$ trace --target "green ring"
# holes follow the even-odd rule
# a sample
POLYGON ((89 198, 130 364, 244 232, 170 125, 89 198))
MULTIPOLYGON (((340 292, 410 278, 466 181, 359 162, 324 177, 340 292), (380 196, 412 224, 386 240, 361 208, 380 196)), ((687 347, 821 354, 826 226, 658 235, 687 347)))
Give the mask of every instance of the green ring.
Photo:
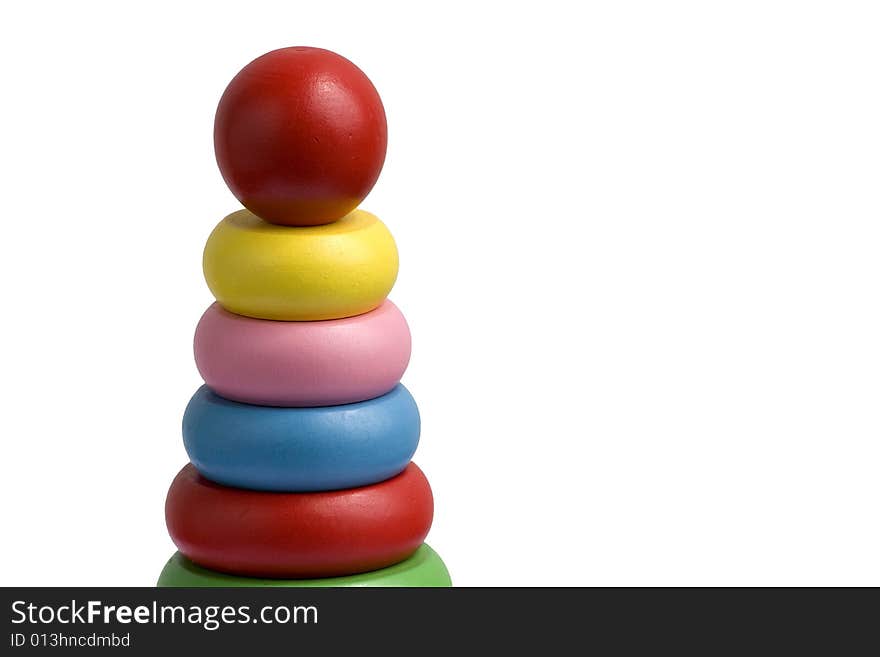
POLYGON ((331 578, 288 580, 282 579, 263 579, 235 576, 205 569, 193 563, 178 552, 171 557, 164 568, 157 583, 158 587, 347 587, 451 587, 451 578, 441 558, 427 544, 423 544, 413 555, 404 561, 384 569, 352 575, 331 578))

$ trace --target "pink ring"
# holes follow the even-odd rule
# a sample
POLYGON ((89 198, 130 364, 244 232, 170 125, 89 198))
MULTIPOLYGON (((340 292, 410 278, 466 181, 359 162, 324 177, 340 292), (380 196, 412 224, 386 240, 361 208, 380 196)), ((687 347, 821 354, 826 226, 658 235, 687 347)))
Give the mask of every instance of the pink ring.
POLYGON ((230 313, 214 302, 206 311, 197 326, 194 342, 195 361, 204 381, 216 394, 231 400, 257 405, 299 407, 339 405, 371 399, 387 393, 398 383, 408 364, 411 351, 411 337, 405 318, 394 304, 387 300, 373 311, 353 317, 321 321, 294 322, 255 319, 230 313))

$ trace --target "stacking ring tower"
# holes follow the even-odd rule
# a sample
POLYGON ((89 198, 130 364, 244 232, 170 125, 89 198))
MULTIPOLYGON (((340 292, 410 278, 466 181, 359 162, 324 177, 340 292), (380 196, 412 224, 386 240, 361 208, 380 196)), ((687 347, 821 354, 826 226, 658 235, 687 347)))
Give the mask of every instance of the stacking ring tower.
POLYGON ((440 557, 423 542, 433 519, 433 497, 426 477, 411 460, 419 441, 420 421, 416 402, 399 381, 410 359, 411 337, 404 315, 387 297, 398 274, 398 254, 392 235, 377 217, 357 207, 376 182, 384 162, 387 140, 385 112, 374 86, 359 69, 343 57, 322 49, 297 47, 271 51, 250 63, 230 82, 219 103, 214 130, 215 153, 224 180, 245 207, 221 220, 208 239, 203 256, 204 275, 216 301, 204 312, 193 339, 196 364, 205 382, 190 400, 183 418, 183 439, 190 461, 172 482, 165 505, 167 528, 178 549, 159 577, 158 586, 450 586, 449 575, 440 557))

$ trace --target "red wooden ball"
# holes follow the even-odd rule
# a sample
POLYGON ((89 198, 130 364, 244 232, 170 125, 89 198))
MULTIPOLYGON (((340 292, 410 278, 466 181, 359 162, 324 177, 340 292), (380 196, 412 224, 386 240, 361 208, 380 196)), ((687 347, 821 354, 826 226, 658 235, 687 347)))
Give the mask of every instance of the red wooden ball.
POLYGON ((215 154, 223 178, 235 196, 253 213, 272 223, 295 226, 321 225, 337 220, 358 206, 375 184, 384 162, 387 143, 387 127, 384 109, 377 91, 362 71, 344 57, 323 49, 307 47, 289 47, 269 52, 248 64, 234 77, 221 97, 215 118, 214 133, 215 154))
POLYGON ((402 473, 388 480, 367 486, 342 490, 302 493, 263 492, 221 486, 201 476, 191 464, 184 467, 172 483, 166 500, 165 513, 169 533, 180 552, 192 561, 208 569, 246 576, 276 578, 305 578, 338 576, 380 569, 402 561, 414 553, 427 535, 433 516, 433 499, 429 484, 419 468, 411 462, 402 473))

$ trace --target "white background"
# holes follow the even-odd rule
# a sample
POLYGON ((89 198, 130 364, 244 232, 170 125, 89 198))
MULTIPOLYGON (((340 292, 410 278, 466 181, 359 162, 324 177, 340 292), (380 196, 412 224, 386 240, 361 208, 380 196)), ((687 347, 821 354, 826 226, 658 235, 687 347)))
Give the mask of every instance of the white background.
POLYGON ((386 104, 390 138, 385 170, 364 206, 386 220, 401 249, 400 277, 391 297, 409 318, 414 337, 413 360, 404 380, 420 404, 424 430, 416 459, 432 481, 437 513, 429 542, 443 555, 457 585, 880 585, 880 414, 880 85, 880 13, 868 2, 339 3, 238 1, 209 3, 5 2, 0 15, 0 280, 2 585, 152 585, 173 548, 162 518, 165 491, 186 458, 180 435, 181 411, 200 382, 191 353, 192 330, 211 298, 201 275, 201 250, 214 224, 239 206, 222 182, 212 152, 212 115, 226 83, 247 61, 278 46, 315 44, 348 56, 372 78, 386 104))

